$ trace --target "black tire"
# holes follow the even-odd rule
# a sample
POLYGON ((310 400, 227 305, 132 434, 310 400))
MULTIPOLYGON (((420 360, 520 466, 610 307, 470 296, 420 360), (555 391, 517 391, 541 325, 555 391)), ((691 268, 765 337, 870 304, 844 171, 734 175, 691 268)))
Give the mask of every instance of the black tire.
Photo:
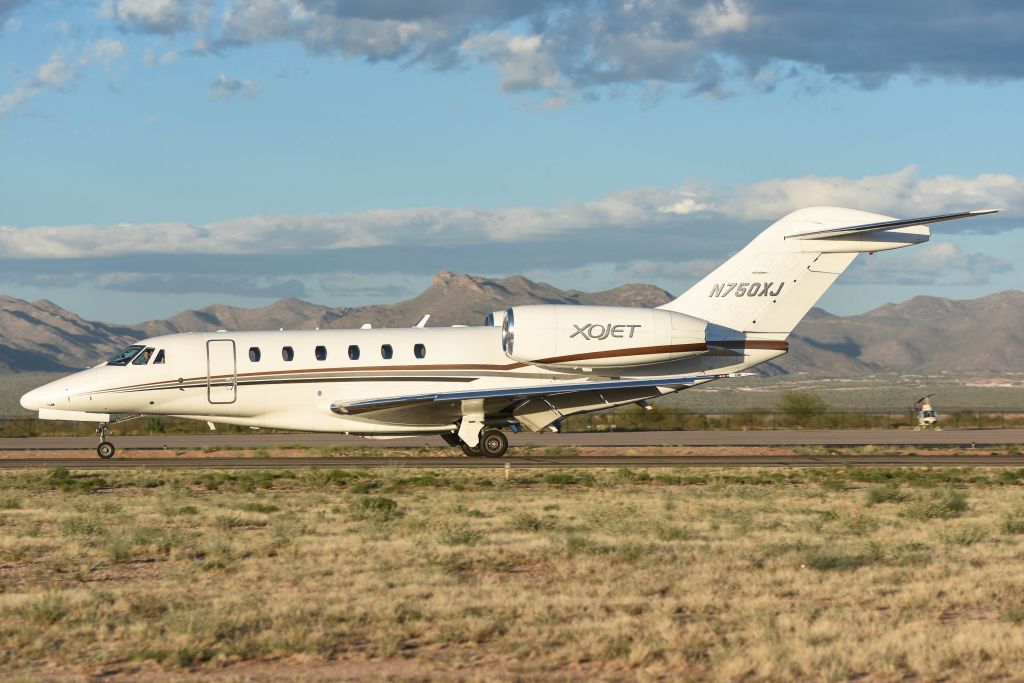
POLYGON ((111 442, 103 441, 97 447, 97 453, 100 458, 107 459, 112 458, 116 451, 115 446, 111 442))
POLYGON ((504 456, 508 448, 508 440, 504 433, 497 429, 486 429, 481 433, 479 449, 482 455, 487 457, 498 458, 504 456))
POLYGON ((480 457, 482 454, 480 447, 470 447, 465 443, 461 443, 460 446, 465 455, 472 457, 480 457))

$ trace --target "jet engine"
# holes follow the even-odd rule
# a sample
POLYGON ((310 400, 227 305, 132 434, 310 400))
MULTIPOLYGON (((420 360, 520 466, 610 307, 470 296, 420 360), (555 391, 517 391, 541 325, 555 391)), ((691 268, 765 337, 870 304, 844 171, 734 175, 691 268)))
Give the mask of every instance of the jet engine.
POLYGON ((505 314, 502 329, 502 346, 508 358, 529 364, 568 367, 618 367, 663 362, 701 354, 707 351, 706 335, 707 321, 684 314, 665 310, 623 307, 556 305, 528 305, 509 308, 505 314))
POLYGON ((486 315, 484 323, 485 326, 502 326, 506 310, 498 310, 490 312, 486 315))

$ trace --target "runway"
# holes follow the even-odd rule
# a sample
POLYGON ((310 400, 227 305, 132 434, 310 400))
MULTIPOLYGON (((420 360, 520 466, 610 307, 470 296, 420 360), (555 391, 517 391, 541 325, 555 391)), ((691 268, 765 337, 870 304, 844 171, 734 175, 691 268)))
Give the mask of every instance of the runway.
MULTIPOLYGON (((586 447, 718 446, 782 446, 805 445, 844 446, 873 445, 909 446, 954 446, 1024 444, 1024 429, 924 431, 900 430, 848 430, 659 431, 615 432, 522 433, 509 435, 512 447, 532 446, 539 447, 577 446, 586 447)), ((206 434, 138 436, 117 436, 116 431, 110 438, 120 450, 173 450, 217 447, 243 449, 291 447, 375 448, 379 449, 433 447, 444 446, 440 437, 420 437, 380 440, 333 434, 230 434, 213 431, 206 434)), ((63 450, 95 450, 97 437, 25 437, 21 438, 0 438, 0 451, 63 450)))
POLYGON ((233 458, 229 457, 177 458, 135 458, 104 460, 97 458, 34 458, 0 459, 0 469, 32 469, 61 467, 80 470, 143 469, 212 469, 253 470, 307 468, 338 469, 406 468, 502 470, 506 469, 643 467, 648 468, 743 467, 823 467, 846 466, 869 467, 938 467, 953 466, 1024 467, 1024 455, 977 455, 914 456, 751 456, 747 455, 701 456, 586 456, 530 457, 512 456, 499 459, 459 457, 343 457, 233 458))

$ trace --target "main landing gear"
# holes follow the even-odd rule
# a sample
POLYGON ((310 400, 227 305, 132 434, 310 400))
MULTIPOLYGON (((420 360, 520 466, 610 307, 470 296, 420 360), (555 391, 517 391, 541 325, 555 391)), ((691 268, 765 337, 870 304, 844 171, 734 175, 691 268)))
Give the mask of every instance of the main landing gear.
POLYGON ((508 438, 501 430, 494 428, 483 428, 480 433, 478 445, 474 447, 459 439, 456 434, 442 435, 446 442, 453 446, 458 445, 465 454, 470 457, 485 457, 500 458, 506 454, 508 447, 508 438))
POLYGON ((112 458, 116 451, 115 446, 107 440, 109 433, 109 423, 101 423, 97 428, 97 433, 100 439, 100 442, 96 450, 99 457, 103 459, 108 459, 112 458))

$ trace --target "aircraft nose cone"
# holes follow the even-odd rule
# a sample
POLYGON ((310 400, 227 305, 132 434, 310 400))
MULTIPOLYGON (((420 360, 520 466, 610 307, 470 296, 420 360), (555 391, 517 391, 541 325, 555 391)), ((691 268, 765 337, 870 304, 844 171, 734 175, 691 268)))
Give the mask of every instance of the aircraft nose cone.
POLYGON ((32 411, 39 411, 43 406, 43 394, 38 388, 23 395, 20 400, 21 406, 27 410, 32 411))

